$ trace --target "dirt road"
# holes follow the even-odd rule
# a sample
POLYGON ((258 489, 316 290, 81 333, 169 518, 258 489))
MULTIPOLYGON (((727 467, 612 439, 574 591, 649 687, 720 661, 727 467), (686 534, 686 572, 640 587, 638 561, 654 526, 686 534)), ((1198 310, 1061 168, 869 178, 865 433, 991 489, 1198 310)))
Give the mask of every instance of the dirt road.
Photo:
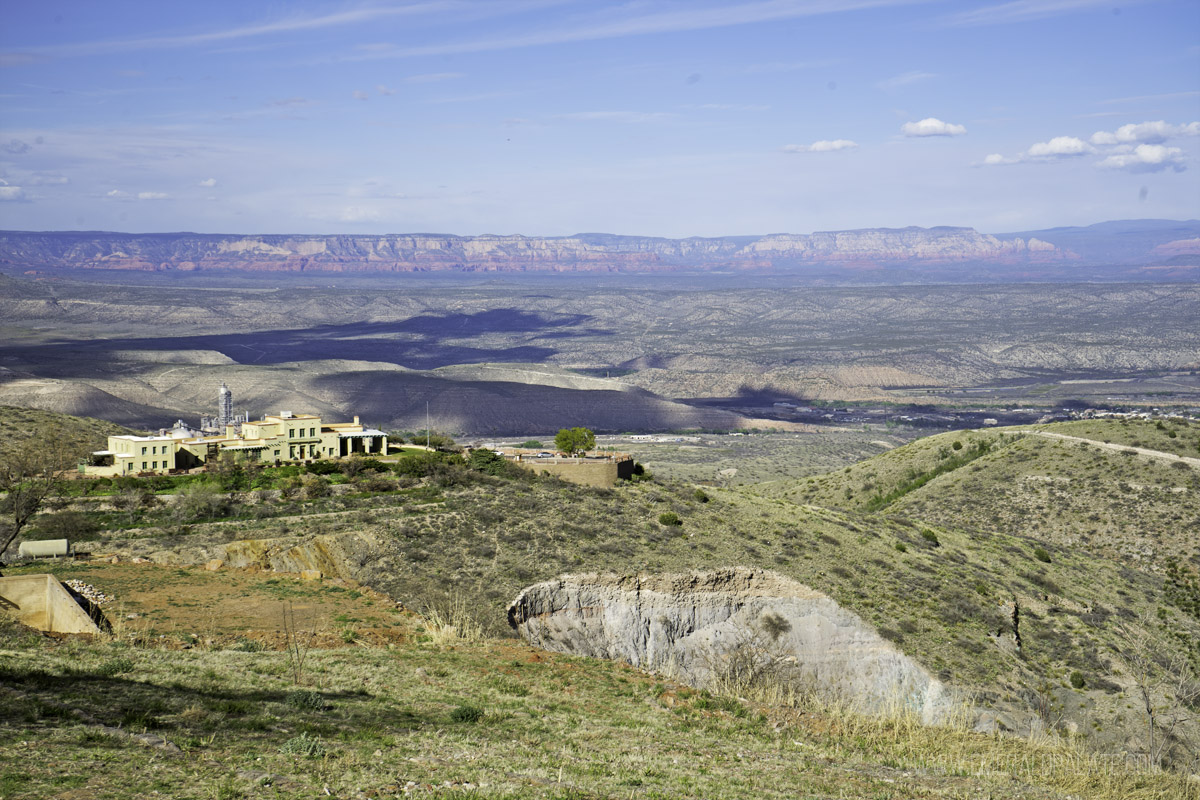
POLYGON ((1166 452, 1143 448, 1054 433, 1042 431, 1029 431, 1030 434, 1044 437, 1089 444, 1100 448, 1118 452, 1127 451, 1133 451, 1141 455, 1162 460, 1182 462, 1196 468, 1200 468, 1200 458, 1181 456, 1166 452))

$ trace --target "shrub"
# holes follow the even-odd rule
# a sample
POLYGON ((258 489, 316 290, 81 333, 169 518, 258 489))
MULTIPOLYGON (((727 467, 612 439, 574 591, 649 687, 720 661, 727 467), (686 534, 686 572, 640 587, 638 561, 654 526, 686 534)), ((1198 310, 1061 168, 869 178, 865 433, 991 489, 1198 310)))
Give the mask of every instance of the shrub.
POLYGON ((452 721, 463 723, 477 723, 483 718, 485 714, 484 710, 478 707, 470 705, 460 705, 451 712, 450 717, 452 721))
POLYGON ((1050 555, 1044 547, 1038 546, 1033 552, 1034 557, 1038 560, 1044 563, 1050 563, 1051 559, 1050 555))
POLYGON ((520 445, 521 448, 526 449, 542 449, 545 447, 541 441, 531 439, 524 442, 520 445))
POLYGON ((318 460, 305 467, 307 473, 315 475, 326 475, 339 474, 342 470, 340 464, 330 460, 318 460))
POLYGON ((203 519, 212 519, 227 516, 233 511, 233 503, 212 484, 208 482, 197 482, 186 485, 178 494, 172 513, 178 520, 203 519))
POLYGON ((936 532, 930 529, 922 529, 921 534, 923 539, 934 547, 940 547, 940 542, 936 532))
POLYGON ((319 710, 324 709, 326 705, 324 697, 319 692, 311 690, 296 690, 288 693, 285 699, 286 704, 295 708, 304 709, 319 710))
POLYGON ((907 552, 907 546, 902 542, 897 541, 894 546, 895 550, 902 553, 907 552))
POLYGON ((1076 670, 1071 673, 1069 680, 1072 687, 1076 689, 1083 689, 1087 684, 1081 671, 1076 670))
POLYGON ((279 748, 280 753, 288 755, 296 755, 309 758, 318 758, 327 754, 328 750, 319 736, 309 736, 306 732, 290 739, 279 748))
POLYGON ((693 495, 696 500, 701 503, 708 503, 710 499, 709 495, 705 491, 701 489, 696 489, 693 495))
POLYGON ((118 657, 109 660, 101 664, 96 670, 96 674, 106 677, 111 677, 133 671, 135 667, 134 662, 128 658, 124 657, 118 657))
POLYGON ((674 512, 664 512, 658 516, 658 521, 661 525, 668 526, 682 526, 683 523, 679 516, 674 512))
POLYGON ((957 451, 962 449, 963 446, 961 442, 956 440, 952 445, 953 450, 957 451))

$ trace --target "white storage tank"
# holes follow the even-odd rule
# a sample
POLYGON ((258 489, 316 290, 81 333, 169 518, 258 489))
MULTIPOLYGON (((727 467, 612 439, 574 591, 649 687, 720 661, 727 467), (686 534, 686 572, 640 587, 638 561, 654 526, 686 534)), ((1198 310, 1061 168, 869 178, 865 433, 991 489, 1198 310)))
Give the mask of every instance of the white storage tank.
POLYGON ((70 551, 68 539, 53 539, 51 540, 27 541, 20 543, 18 552, 19 556, 25 558, 41 558, 67 556, 70 551))

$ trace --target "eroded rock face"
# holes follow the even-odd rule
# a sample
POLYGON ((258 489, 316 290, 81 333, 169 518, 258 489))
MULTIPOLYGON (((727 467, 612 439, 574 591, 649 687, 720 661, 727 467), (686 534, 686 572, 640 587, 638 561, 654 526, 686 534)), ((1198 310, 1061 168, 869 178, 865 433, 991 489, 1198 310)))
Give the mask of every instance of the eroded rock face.
POLYGON ((795 659, 796 671, 816 693, 836 697, 867 711, 882 711, 899 705, 917 712, 925 723, 941 722, 954 706, 952 695, 936 678, 877 634, 873 628, 823 594, 774 572, 740 567, 707 572, 658 575, 581 574, 564 576, 525 588, 508 608, 509 623, 532 644, 552 651, 623 660, 642 669, 664 672, 695 686, 708 686, 724 657, 747 640, 748 633, 762 630, 765 617, 776 620, 775 629, 787 628, 769 645, 779 656, 795 659))

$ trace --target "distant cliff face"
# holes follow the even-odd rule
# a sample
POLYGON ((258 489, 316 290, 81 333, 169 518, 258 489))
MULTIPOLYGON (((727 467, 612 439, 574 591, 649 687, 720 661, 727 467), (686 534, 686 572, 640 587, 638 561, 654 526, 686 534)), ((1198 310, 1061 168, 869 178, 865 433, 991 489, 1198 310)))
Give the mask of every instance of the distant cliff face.
POLYGON ((162 234, 0 232, 0 264, 30 268, 173 270, 329 271, 336 272, 512 271, 561 272, 664 272, 684 270, 780 270, 815 265, 864 266, 948 265, 958 263, 1028 264, 1072 262, 1074 254, 1035 238, 999 238, 967 228, 905 228, 739 237, 673 239, 592 234, 563 237, 541 237, 484 235, 471 237, 433 234, 406 234, 373 236, 162 234))

